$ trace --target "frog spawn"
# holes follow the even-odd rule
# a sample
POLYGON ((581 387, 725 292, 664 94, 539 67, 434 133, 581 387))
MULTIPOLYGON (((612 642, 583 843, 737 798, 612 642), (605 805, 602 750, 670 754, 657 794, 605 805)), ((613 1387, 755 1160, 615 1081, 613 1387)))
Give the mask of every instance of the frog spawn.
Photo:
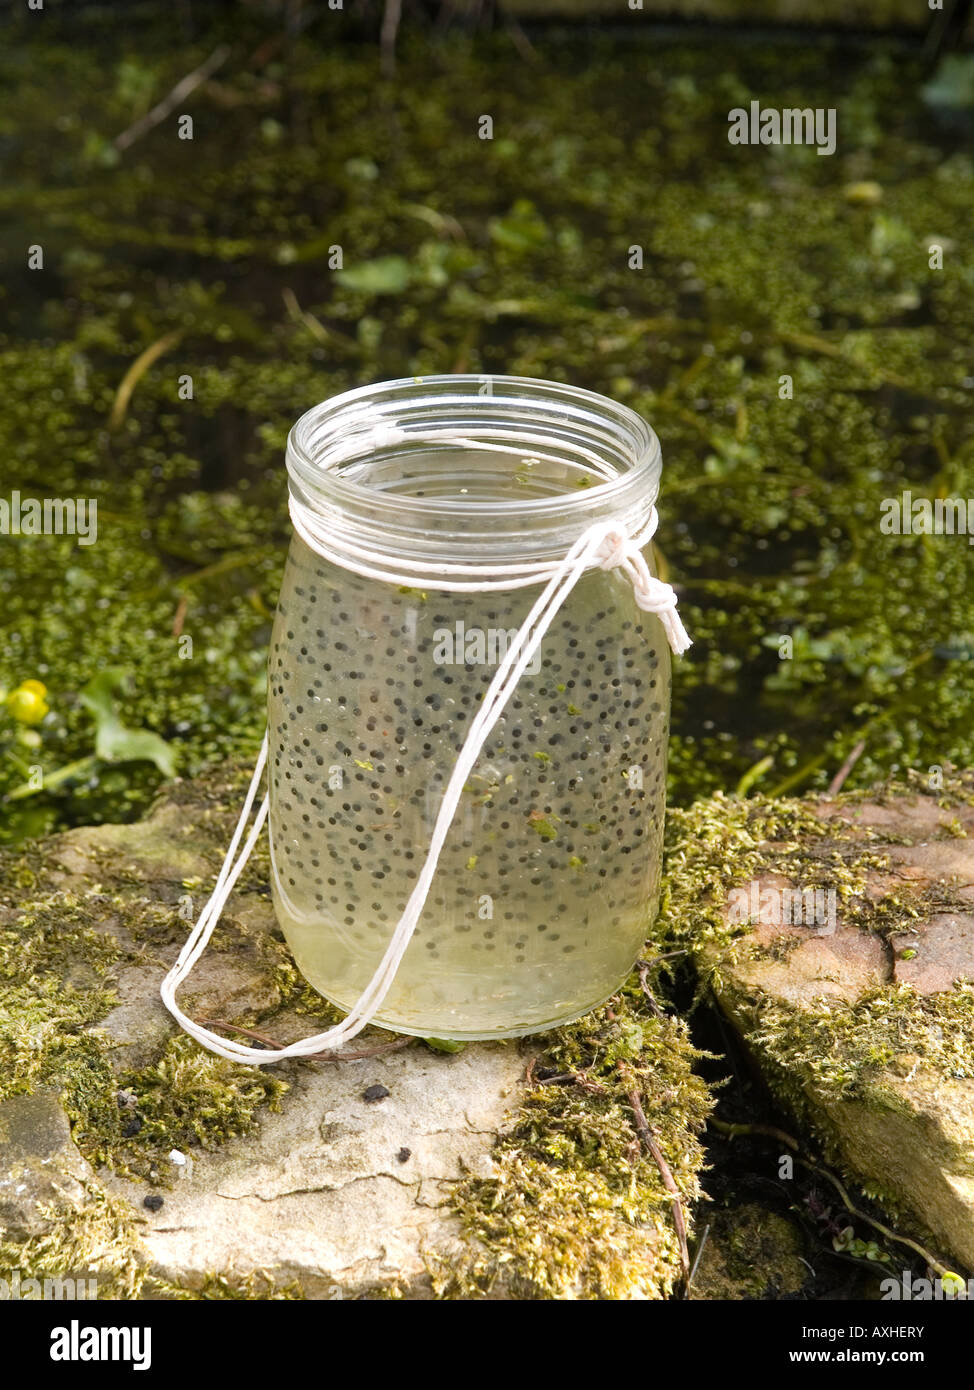
MULTIPOLYGON (((516 1035, 577 1016, 615 990, 637 957, 655 909, 663 816, 670 660, 656 619, 640 614, 620 577, 593 570, 581 580, 543 640, 539 672, 525 673, 469 778, 419 924, 377 1020, 399 1029, 449 1038, 516 1035)), ((272 645, 269 696, 271 823, 274 897, 279 919, 302 972, 324 996, 348 1008, 371 978, 421 869, 445 784, 495 667, 437 662, 435 634, 462 622, 467 630, 517 629, 532 601, 529 592, 462 594, 401 590, 331 567, 295 539, 283 583, 272 645)))

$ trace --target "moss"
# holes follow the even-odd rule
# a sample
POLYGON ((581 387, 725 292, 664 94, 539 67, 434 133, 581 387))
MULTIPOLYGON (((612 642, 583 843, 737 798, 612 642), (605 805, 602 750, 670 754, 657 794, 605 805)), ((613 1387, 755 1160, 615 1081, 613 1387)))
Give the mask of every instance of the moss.
POLYGON ((111 1197, 98 1184, 89 1184, 84 1201, 75 1206, 51 1205, 43 1212, 49 1224, 49 1231, 22 1242, 0 1241, 0 1267, 25 1270, 34 1278, 63 1276, 82 1277, 94 1276, 98 1281, 98 1299, 132 1299, 140 1296, 146 1281, 147 1267, 145 1256, 139 1244, 139 1223, 128 1204, 111 1197))
MULTIPOLYGON (((733 886, 774 872, 804 886, 825 883, 837 889, 846 922, 887 939, 936 913, 965 907, 949 886, 903 884, 878 896, 865 892, 871 874, 892 867, 884 847, 906 837, 835 818, 823 821, 802 803, 761 799, 734 802, 720 796, 669 814, 667 878, 655 939, 662 950, 682 946, 698 964, 701 991, 709 985, 721 992, 721 968, 770 951, 753 942, 749 926, 728 925, 724 914, 727 892, 733 886)), ((821 1100, 837 1100, 868 1088, 896 1055, 912 1052, 948 1079, 969 1076, 974 1047, 974 994, 964 985, 946 993, 922 996, 909 987, 889 983, 850 1003, 836 999, 795 1008, 762 997, 754 1001, 747 1040, 778 1079, 778 1086, 794 1098, 808 1087, 821 1100)), ((968 772, 951 774, 935 795, 939 806, 968 805, 974 777, 968 772)), ((915 794, 924 785, 913 778, 868 793, 868 800, 888 804, 915 794)), ((867 798, 865 792, 844 799, 853 807, 867 798)))
POLYGON ((835 845, 839 858, 829 872, 840 872, 842 890, 849 894, 861 887, 868 856, 857 864, 844 863, 840 847, 845 845, 842 827, 826 826, 806 804, 793 800, 729 798, 719 793, 686 809, 672 808, 668 811, 666 833, 666 868, 659 914, 652 937, 661 950, 682 948, 701 963, 714 945, 729 947, 749 934, 747 926, 728 924, 723 910, 728 890, 765 872, 778 872, 806 885, 815 881, 804 871, 811 867, 816 877, 821 873, 819 861, 809 850, 809 844, 820 846, 825 838, 835 845))
POLYGON ((304 1296, 297 1282, 280 1283, 262 1271, 245 1276, 216 1272, 208 1273, 190 1288, 153 1274, 141 1238, 142 1220, 134 1214, 131 1205, 108 1194, 97 1182, 86 1183, 83 1198, 75 1205, 52 1204, 41 1210, 49 1228, 43 1233, 20 1242, 0 1240, 0 1268, 19 1269, 31 1278, 95 1278, 98 1300, 129 1300, 143 1298, 189 1301, 263 1301, 300 1300, 304 1296))
MULTIPOLYGON (((913 842, 894 831, 866 827, 837 817, 823 820, 807 802, 756 796, 746 800, 717 794, 688 808, 669 809, 666 835, 667 871, 654 938, 661 947, 681 946, 702 961, 714 945, 728 946, 751 935, 746 925, 727 924, 724 911, 728 890, 766 874, 779 874, 806 887, 825 885, 835 888, 845 912, 859 928, 887 936, 939 910, 958 909, 962 902, 948 886, 933 884, 921 887, 906 883, 877 897, 864 894, 871 875, 891 869, 888 846, 913 842)), ((891 783, 842 797, 852 807, 864 801, 888 806, 918 793, 917 780, 891 783)), ((974 775, 954 772, 936 795, 937 805, 947 808, 969 804, 974 775)))
POLYGON ((279 958, 273 966, 273 979, 280 993, 280 1010, 319 1020, 323 1028, 338 1022, 345 1016, 343 1012, 323 998, 308 982, 296 967, 282 941, 278 947, 279 958))
MULTIPOLYGON (((57 972, 62 985, 70 989, 76 977, 89 984, 96 980, 103 981, 120 954, 116 941, 104 929, 98 930, 92 926, 92 905, 73 894, 61 894, 23 904, 17 914, 15 925, 4 930, 0 936, 0 976, 10 980, 27 980, 57 972)), ((111 899, 99 893, 97 903, 102 912, 112 907, 111 899)))
MULTIPOLYGON (((3 988, 0 1037, 6 1063, 0 1081, 0 1097, 46 1087, 58 1092, 81 1152, 94 1163, 149 1175, 169 1149, 192 1145, 210 1147, 254 1129, 261 1106, 277 1104, 287 1085, 283 1081, 209 1055, 184 1035, 173 1036, 146 1066, 119 1070, 115 1040, 97 1026, 116 1005, 115 976, 125 966, 149 966, 144 952, 181 934, 171 906, 144 897, 147 871, 129 874, 109 867, 112 854, 97 854, 97 842, 86 842, 85 853, 94 864, 104 860, 109 892, 101 884, 24 900, 0 934, 0 982, 3 988), (137 897, 124 890, 127 881, 142 891, 137 897)), ((298 1012, 312 1010, 311 990, 297 972, 279 938, 261 940, 258 955, 271 985, 278 985, 280 1006, 298 1012)), ((42 893, 50 882, 42 856, 35 861, 30 884, 42 893)), ((22 856, 0 856, 0 871, 9 877, 23 875, 22 856)), ((236 949, 242 936, 235 932, 225 949, 236 949)), ((206 801, 206 783, 196 806, 206 801)))
POLYGON ((786 1217, 755 1204, 748 1204, 738 1209, 717 1212, 710 1219, 711 1226, 707 1245, 703 1249, 693 1288, 693 1298, 711 1300, 776 1298, 797 1295, 809 1281, 811 1270, 804 1262, 804 1241, 798 1227, 786 1217))
POLYGON ((222 1273, 210 1273, 204 1276, 198 1285, 188 1288, 156 1279, 152 1280, 154 1296, 180 1300, 221 1301, 300 1301, 305 1297, 299 1284, 293 1281, 283 1284, 277 1282, 264 1272, 259 1271, 247 1276, 238 1276, 222 1273))
MULTIPOLYGON (((0 932, 0 983, 3 989, 0 1034, 5 1066, 0 1081, 0 1098, 45 1087, 58 1093, 80 1151, 93 1163, 156 1180, 169 1169, 160 1161, 173 1148, 213 1147, 257 1127, 261 1107, 276 1105, 287 1088, 282 1080, 211 1057, 184 1035, 173 1036, 147 1066, 119 1071, 113 1040, 97 1026, 116 1003, 115 974, 121 967, 145 963, 145 946, 173 938, 173 908, 131 893, 126 880, 145 893, 145 876, 114 872, 104 854, 106 878, 94 886, 51 892, 51 859, 34 849, 26 854, 0 856, 0 877, 38 895, 22 900, 0 932)), ((294 1285, 279 1286, 261 1276, 239 1281, 215 1271, 198 1289, 186 1290, 147 1276, 139 1222, 132 1209, 91 1180, 80 1203, 46 1210, 50 1230, 25 1242, 0 1244, 0 1263, 42 1277, 92 1272, 99 1280, 99 1297, 296 1298, 294 1285)), ((284 947, 272 939, 263 945, 267 973, 280 979, 285 1003, 291 1008, 305 1007, 307 987, 284 957, 284 947)), ((197 808, 236 780, 233 770, 204 784, 196 799, 197 808)))
MULTIPOLYGON (((800 1011, 762 1004, 755 1013, 748 1039, 779 1076, 800 1074, 800 1087, 814 1100, 828 1102, 867 1095, 880 1088, 882 1075, 896 1058, 906 1053, 948 1079, 974 1078, 974 987, 962 985, 942 994, 921 995, 909 986, 891 985, 870 991, 848 1006, 804 1004, 800 1011)), ((884 1104, 892 1103, 884 1087, 884 1104)))
MULTIPOLYGON (((0 970, 4 1006, 0 1013, 0 1039, 6 1061, 0 1081, 0 1098, 46 1086, 59 1090, 78 1138, 83 1141, 90 1133, 115 1134, 118 1129, 111 1069, 104 1045, 86 1029, 103 1017, 115 1002, 109 971, 120 955, 116 941, 91 925, 92 907, 74 894, 27 904, 12 926, 0 933, 0 970)), ((104 911, 104 895, 98 895, 98 908, 104 911)))
POLYGON ((120 1074, 119 1087, 132 1098, 132 1108, 141 1121, 137 1152, 157 1155, 175 1148, 196 1145, 209 1149, 255 1129, 260 1108, 267 1105, 276 1110, 288 1084, 259 1069, 245 1068, 203 1051, 188 1035, 178 1034, 168 1042, 160 1060, 149 1067, 120 1074))
POLYGON ((543 1040, 533 1064, 535 1077, 563 1077, 562 1081, 529 1088, 511 1132, 500 1140, 494 1152, 494 1177, 464 1180, 451 1198, 476 1251, 466 1260, 431 1266, 434 1292, 442 1298, 479 1298, 499 1285, 509 1295, 531 1298, 660 1298, 670 1293, 679 1275, 679 1254, 670 1196, 634 1125, 628 1093, 636 1091, 688 1211, 700 1195, 699 1176, 702 1154, 697 1137, 710 1107, 706 1086, 692 1069, 696 1055, 681 1021, 656 1015, 636 979, 608 1005, 543 1040))

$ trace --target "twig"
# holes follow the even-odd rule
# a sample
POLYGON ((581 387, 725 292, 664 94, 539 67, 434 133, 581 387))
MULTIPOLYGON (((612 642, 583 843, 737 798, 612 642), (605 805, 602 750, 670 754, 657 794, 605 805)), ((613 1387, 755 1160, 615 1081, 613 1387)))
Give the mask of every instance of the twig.
MULTIPOLYGON (((668 1165, 645 1115, 637 1092, 634 1087, 626 1094, 633 1112, 638 1133, 657 1166, 664 1188, 671 1194, 674 1224, 679 1242, 685 1294, 689 1289, 691 1275, 686 1228, 681 1195, 668 1165)), ((617 1063, 620 1073, 624 1074, 623 1063, 617 1063)))
POLYGON ((650 966, 648 962, 640 961, 637 965, 641 990, 649 1005, 651 1011, 656 1018, 661 1019, 665 1018, 665 1014, 656 1001, 647 983, 647 978, 650 966))
POLYGON ((416 218, 432 228, 439 237, 447 236, 459 242, 466 241, 466 234, 461 223, 451 215, 442 213, 424 204, 412 202, 407 202, 400 205, 400 210, 403 214, 416 218))
POLYGON ((694 1260, 687 1283, 687 1288, 688 1292, 693 1283, 699 1265, 712 1227, 708 1224, 704 1230, 697 1249, 694 1260))
POLYGON ((770 789, 767 794, 769 799, 777 799, 799 784, 826 762, 828 756, 827 752, 822 752, 799 768, 770 789))
POLYGON ((179 599, 173 621, 172 628, 172 635, 177 638, 182 635, 188 604, 186 597, 183 594, 179 599))
POLYGON ((192 587, 215 576, 258 561, 273 552, 275 548, 269 544, 248 551, 232 553, 202 568, 182 577, 176 581, 178 589, 192 587))
POLYGON ((114 146, 118 151, 123 151, 166 118, 184 98, 188 96, 219 69, 229 57, 231 50, 230 45, 221 45, 198 67, 176 84, 165 98, 113 140, 114 146))
POLYGON ((865 1222, 882 1235, 911 1249, 922 1257, 930 1268, 942 1278, 953 1273, 924 1247, 910 1238, 899 1234, 860 1210, 853 1204, 840 1180, 828 1170, 817 1165, 799 1155, 799 1160, 804 1166, 817 1173, 831 1183, 838 1193, 844 1205, 851 1215, 865 1222))
POLYGON ((781 332, 771 335, 770 342, 780 342, 824 355, 842 362, 851 368, 867 373, 872 372, 882 382, 919 394, 914 383, 894 372, 862 363, 847 354, 843 347, 817 335, 798 332, 781 332))
POLYGON ((502 21, 514 45, 522 59, 534 65, 540 61, 538 52, 517 20, 512 14, 508 13, 505 7, 501 12, 502 21))
POLYGON ((215 1028, 227 1032, 236 1032, 260 1042, 273 1049, 279 1048, 282 1044, 276 1040, 260 1032, 238 1025, 232 1024, 218 1020, 203 1020, 200 1026, 207 1028, 215 1028))
MULTIPOLYGON (((418 1040, 411 1036, 403 1036, 369 1049, 365 1049, 353 1053, 324 1051, 294 1060, 328 1060, 338 1062, 361 1060, 403 1049, 414 1044, 418 1040)), ((252 1038, 274 1049, 280 1048, 283 1043, 255 1030, 218 1020, 203 1020, 201 1026, 208 1028, 215 1028, 230 1032, 236 1032, 252 1038)))
POLYGON ((710 1117, 709 1124, 718 1131, 728 1137, 751 1136, 759 1135, 777 1139, 793 1151, 797 1153, 799 1149, 798 1141, 779 1128, 773 1126, 758 1124, 733 1124, 710 1117))
POLYGON ((745 798, 753 785, 768 771, 773 767, 775 759, 772 755, 767 755, 755 763, 743 774, 738 783, 734 795, 738 798, 745 798))
MULTIPOLYGON (((828 757, 828 748, 814 759, 770 789, 767 795, 771 800, 780 797, 825 763, 828 757)), ((869 719, 859 732, 864 738, 874 734, 895 719, 907 702, 905 696, 886 705, 882 712, 869 719)), ((933 658, 935 649, 931 646, 911 659, 903 669, 901 676, 912 673, 933 658)))
POLYGON ((286 286, 282 291, 282 296, 289 315, 293 321, 303 324, 320 343, 328 343, 329 335, 327 331, 317 318, 309 312, 301 309, 300 305, 293 291, 286 286))
POLYGON ((18 785, 3 797, 4 802, 18 800, 43 792, 49 792, 58 788, 64 782, 94 771, 100 759, 93 755, 89 755, 62 766, 54 771, 44 774, 42 782, 38 785, 33 785, 29 782, 18 785))
POLYGON ((318 341, 324 344, 336 342, 355 350, 357 346, 352 339, 336 330, 325 326, 318 318, 309 311, 302 308, 293 291, 288 286, 282 290, 282 298, 289 315, 293 321, 306 327, 318 341))
POLYGON ((640 960, 636 962, 636 967, 639 977, 641 989, 655 1017, 665 1020, 668 1016, 659 1006, 647 983, 648 971, 662 962, 687 955, 687 950, 682 948, 658 954, 647 960, 640 960))
POLYGON ((109 418, 108 427, 110 431, 116 430, 124 420, 131 397, 138 382, 155 361, 179 342, 182 336, 177 330, 164 335, 142 352, 135 360, 125 374, 118 388, 109 418))
POLYGON ((860 740, 853 748, 832 780, 825 795, 829 798, 837 795, 852 769, 867 746, 865 740, 860 740))
POLYGON ((385 0, 385 4, 380 34, 381 63, 383 71, 388 78, 394 75, 396 66, 395 48, 397 35, 401 14, 401 0, 385 0))

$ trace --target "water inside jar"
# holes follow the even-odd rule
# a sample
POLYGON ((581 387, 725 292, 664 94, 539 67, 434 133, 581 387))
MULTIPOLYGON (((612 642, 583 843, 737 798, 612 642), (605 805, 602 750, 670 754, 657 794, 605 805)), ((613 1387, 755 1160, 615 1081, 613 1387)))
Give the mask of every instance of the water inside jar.
POLYGON ((533 452, 529 449, 504 451, 468 448, 426 448, 420 452, 387 453, 351 461, 338 468, 341 477, 380 493, 456 501, 512 503, 562 495, 593 487, 618 475, 608 462, 551 456, 552 444, 533 452))

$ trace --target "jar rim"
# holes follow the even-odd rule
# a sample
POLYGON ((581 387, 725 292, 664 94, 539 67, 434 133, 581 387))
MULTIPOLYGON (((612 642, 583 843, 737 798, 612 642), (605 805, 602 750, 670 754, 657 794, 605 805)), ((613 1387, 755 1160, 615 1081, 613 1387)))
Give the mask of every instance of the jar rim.
POLYGON ((479 518, 496 522, 515 514, 529 522, 570 524, 576 520, 651 507, 657 495, 661 470, 661 448, 654 429, 634 410, 594 391, 561 382, 503 374, 444 374, 394 379, 354 388, 329 398, 304 412, 290 429, 285 458, 291 482, 313 506, 317 499, 354 514, 380 503, 383 513, 404 525, 433 518, 469 523, 479 518), (605 478, 576 491, 552 496, 495 500, 417 496, 389 492, 343 476, 340 467, 376 452, 376 428, 404 429, 408 443, 412 425, 415 445, 423 443, 422 420, 447 419, 451 412, 472 412, 464 431, 476 433, 478 420, 499 409, 510 412, 512 451, 516 448, 517 420, 556 421, 565 434, 588 440, 605 456, 605 478))

